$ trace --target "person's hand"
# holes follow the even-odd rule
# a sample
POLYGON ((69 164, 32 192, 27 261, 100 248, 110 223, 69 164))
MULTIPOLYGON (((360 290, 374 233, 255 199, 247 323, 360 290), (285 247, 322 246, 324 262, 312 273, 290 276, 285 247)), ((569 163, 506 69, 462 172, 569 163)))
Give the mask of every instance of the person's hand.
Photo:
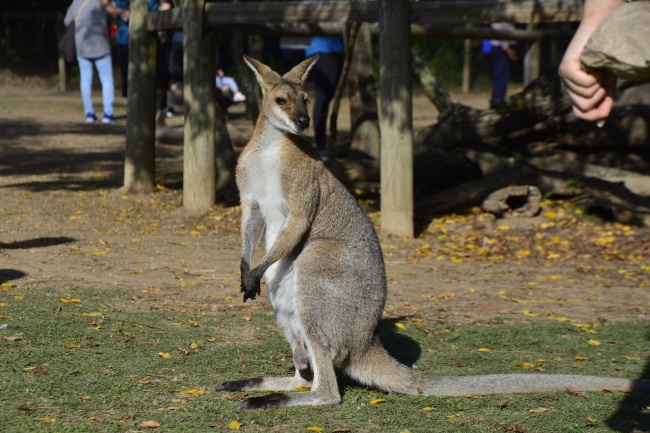
POLYGON ((119 14, 120 18, 126 23, 130 22, 129 21, 130 15, 130 11, 127 9, 122 9, 119 14))
POLYGON ((511 46, 507 46, 503 48, 505 52, 511 61, 516 61, 517 59, 517 51, 513 48, 511 46))
POLYGON ((617 77, 610 71, 603 69, 588 71, 584 70, 580 61, 579 55, 567 50, 558 70, 561 79, 573 103, 573 111, 576 117, 584 120, 598 122, 604 121, 610 114, 614 101, 617 77))

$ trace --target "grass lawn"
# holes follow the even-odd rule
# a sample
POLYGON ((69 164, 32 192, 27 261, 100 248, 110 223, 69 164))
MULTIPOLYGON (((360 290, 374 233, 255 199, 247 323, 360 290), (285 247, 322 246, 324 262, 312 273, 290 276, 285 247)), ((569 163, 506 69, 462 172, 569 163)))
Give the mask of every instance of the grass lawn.
MULTIPOLYGON (((594 392, 585 395, 562 392, 552 394, 446 398, 402 396, 364 388, 340 379, 344 403, 334 406, 241 411, 235 410, 241 395, 213 391, 222 381, 268 375, 292 375, 292 363, 287 346, 269 313, 207 313, 209 305, 189 305, 173 299, 149 298, 147 294, 110 289, 71 289, 67 291, 42 291, 8 285, 0 287, 0 430, 4 432, 205 432, 235 429, 251 432, 503 432, 629 432, 650 430, 650 395, 594 392)), ((391 318, 384 321, 380 333, 393 354, 401 360, 433 375, 460 375, 533 372, 594 374, 634 378, 648 375, 648 323, 602 324, 581 324, 566 322, 452 326, 406 318, 391 318)))

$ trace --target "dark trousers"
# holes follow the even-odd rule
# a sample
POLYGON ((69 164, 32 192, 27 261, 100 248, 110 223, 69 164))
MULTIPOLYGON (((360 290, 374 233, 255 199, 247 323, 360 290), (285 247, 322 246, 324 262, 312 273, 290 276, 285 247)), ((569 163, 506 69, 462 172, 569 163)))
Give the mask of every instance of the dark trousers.
POLYGON ((315 133, 316 149, 323 150, 326 148, 327 140, 327 120, 329 105, 335 93, 336 87, 341 74, 343 59, 342 53, 328 53, 324 54, 320 54, 320 57, 309 74, 315 83, 316 91, 313 109, 313 121, 315 133))
POLYGON ((117 50, 118 60, 120 71, 121 81, 121 85, 122 97, 127 97, 128 75, 128 70, 129 54, 128 45, 118 45, 116 46, 117 50))
POLYGON ((491 53, 493 61, 493 86, 491 98, 492 101, 502 100, 506 97, 508 84, 510 73, 510 60, 506 52, 499 46, 492 46, 492 50, 491 53))

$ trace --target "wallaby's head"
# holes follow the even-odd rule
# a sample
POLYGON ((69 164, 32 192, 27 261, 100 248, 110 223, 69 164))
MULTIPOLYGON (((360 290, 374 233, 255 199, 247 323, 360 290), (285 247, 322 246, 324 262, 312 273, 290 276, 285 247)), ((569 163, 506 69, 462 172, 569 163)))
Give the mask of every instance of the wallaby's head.
POLYGON ((318 55, 310 57, 297 65, 283 76, 281 76, 262 63, 244 54, 244 60, 253 71, 262 90, 263 95, 262 110, 267 119, 277 128, 292 134, 299 134, 303 132, 309 127, 310 121, 308 106, 309 100, 303 86, 309 72, 318 59, 318 55))

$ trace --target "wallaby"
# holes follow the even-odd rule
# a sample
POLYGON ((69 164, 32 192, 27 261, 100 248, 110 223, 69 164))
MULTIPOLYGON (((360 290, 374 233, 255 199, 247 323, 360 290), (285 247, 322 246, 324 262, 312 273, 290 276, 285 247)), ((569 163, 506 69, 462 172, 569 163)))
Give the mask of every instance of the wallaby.
POLYGON ((387 288, 383 256, 377 235, 370 221, 349 192, 325 167, 313 145, 301 135, 309 128, 308 98, 303 86, 308 73, 318 59, 317 55, 303 61, 283 76, 253 58, 244 55, 245 61, 255 74, 263 92, 262 109, 251 140, 242 152, 237 167, 236 178, 242 205, 241 287, 244 302, 261 293, 260 282, 264 275, 269 297, 277 322, 291 346, 296 373, 293 377, 268 377, 224 382, 217 391, 273 390, 278 392, 245 399, 238 408, 260 409, 270 407, 331 404, 342 402, 334 369, 339 369, 360 383, 386 391, 418 395, 451 396, 543 392, 570 388, 583 391, 647 389, 649 384, 631 380, 590 376, 514 374, 455 377, 431 377, 419 373, 393 359, 383 347, 377 335, 377 327, 384 308, 387 288), (263 236, 266 252, 257 265, 251 269, 252 254, 263 236), (309 392, 282 393, 295 390, 299 387, 311 387, 309 392))

